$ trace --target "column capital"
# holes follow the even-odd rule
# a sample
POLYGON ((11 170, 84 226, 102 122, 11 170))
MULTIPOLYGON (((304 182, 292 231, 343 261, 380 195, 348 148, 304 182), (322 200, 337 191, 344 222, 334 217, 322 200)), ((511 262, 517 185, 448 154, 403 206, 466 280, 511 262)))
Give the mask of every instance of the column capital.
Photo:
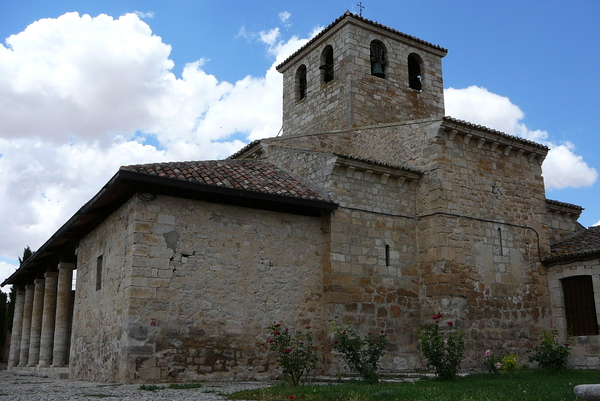
POLYGON ((58 269, 69 269, 74 270, 76 267, 76 263, 63 262, 59 262, 58 265, 58 269))

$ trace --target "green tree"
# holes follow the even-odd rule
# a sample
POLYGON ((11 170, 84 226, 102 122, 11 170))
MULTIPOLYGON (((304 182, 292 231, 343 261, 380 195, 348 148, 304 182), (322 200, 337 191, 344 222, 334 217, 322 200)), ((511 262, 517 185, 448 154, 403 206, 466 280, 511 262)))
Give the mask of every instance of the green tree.
POLYGON ((23 256, 18 258, 20 266, 24 264, 32 255, 33 253, 28 245, 25 249, 24 247, 23 256))

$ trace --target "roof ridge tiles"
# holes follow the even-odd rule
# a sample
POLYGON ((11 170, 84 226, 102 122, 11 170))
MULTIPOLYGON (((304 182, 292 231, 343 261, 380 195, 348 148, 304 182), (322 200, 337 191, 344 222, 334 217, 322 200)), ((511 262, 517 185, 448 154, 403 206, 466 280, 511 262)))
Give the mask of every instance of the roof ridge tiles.
POLYGON ((403 37, 416 42, 446 53, 448 52, 448 50, 440 46, 434 44, 399 31, 379 23, 379 22, 370 20, 346 10, 347 11, 319 32, 304 45, 284 60, 283 62, 276 66, 277 71, 282 67, 304 50, 311 45, 345 19, 348 18, 353 18, 360 21, 403 37))

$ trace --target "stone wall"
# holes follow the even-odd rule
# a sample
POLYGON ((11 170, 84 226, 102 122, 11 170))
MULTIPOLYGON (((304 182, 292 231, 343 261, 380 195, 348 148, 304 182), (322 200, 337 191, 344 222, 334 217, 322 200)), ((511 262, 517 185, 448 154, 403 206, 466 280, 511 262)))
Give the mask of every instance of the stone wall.
POLYGON ((77 253, 77 273, 75 303, 73 316, 72 337, 70 356, 70 377, 76 379, 109 382, 122 381, 125 373, 124 355, 126 351, 123 334, 128 322, 126 307, 128 301, 126 288, 131 272, 131 257, 129 244, 131 244, 130 217, 138 198, 129 201, 105 220, 80 242, 77 253), (97 287, 97 267, 100 256, 102 261, 100 283, 100 288, 97 287))
POLYGON ((431 140, 421 153, 425 156, 420 160, 425 172, 417 191, 420 221, 417 230, 419 241, 419 269, 422 274, 421 299, 423 323, 430 322, 432 313, 442 312, 455 322, 455 328, 465 330, 468 346, 465 367, 479 368, 483 352, 488 348, 516 353, 526 362, 526 352, 540 337, 542 330, 550 327, 551 321, 546 268, 540 263, 540 258, 549 251, 544 188, 540 164, 535 156, 527 157, 521 149, 502 148, 493 140, 470 141, 468 135, 452 135, 444 130, 431 140))
MULTIPOLYGON (((364 170, 350 170, 338 167, 334 171, 332 197, 341 206, 331 217, 330 248, 330 264, 325 266, 325 302, 329 319, 342 323, 357 323, 362 333, 384 331, 390 339, 389 351, 382 361, 382 367, 387 371, 397 372, 419 366, 416 345, 416 328, 419 322, 418 273, 416 266, 417 244, 415 234, 416 221, 413 217, 415 209, 414 182, 398 183, 394 178, 382 183, 379 176, 373 175, 364 170)), ((332 362, 330 373, 334 374, 342 370, 339 359, 332 362)))
MULTIPOLYGON (((560 340, 567 340, 568 336, 564 307, 564 300, 561 279, 569 277, 586 275, 592 277, 593 288, 597 315, 600 310, 600 260, 596 259, 574 262, 566 264, 550 266, 548 270, 549 284, 553 317, 553 327, 558 330, 560 340)), ((568 363, 570 367, 589 369, 600 369, 600 335, 591 335, 589 336, 579 336, 568 339, 572 350, 568 363)), ((598 321, 600 322, 600 316, 597 316, 598 321)))
MULTIPOLYGON (((268 334, 267 327, 275 321, 291 325, 308 325, 323 328, 321 299, 323 284, 321 265, 324 251, 323 237, 324 221, 320 218, 285 214, 162 196, 149 203, 138 202, 131 226, 134 232, 131 286, 125 288, 125 296, 130 298, 126 330, 128 381, 223 379, 239 380, 268 378, 277 373, 273 359, 268 356, 265 344, 268 334)), ((322 332, 317 334, 318 340, 323 341, 322 332)))
POLYGON ((382 185, 375 177, 365 181, 365 173, 346 169, 335 170, 326 185, 333 200, 340 204, 340 208, 331 218, 331 274, 326 270, 326 291, 332 317, 364 323, 372 330, 380 326, 390 333, 395 346, 383 365, 392 371, 422 367, 416 337, 417 328, 430 323, 432 314, 442 313, 455 322, 456 329, 464 330, 469 344, 465 368, 481 368, 481 354, 488 348, 518 353, 523 363, 527 359, 526 350, 536 345, 542 331, 551 326, 547 274, 539 259, 549 251, 547 210, 539 156, 514 140, 510 146, 498 146, 504 138, 491 136, 484 140, 469 140, 471 134, 456 134, 444 128, 442 121, 433 119, 392 124, 314 135, 299 135, 267 140, 269 149, 279 146, 344 153, 393 165, 405 166, 423 171, 415 186, 382 185), (396 253, 401 279, 386 277, 378 268, 387 242, 396 253), (365 314, 360 303, 368 304, 365 314))

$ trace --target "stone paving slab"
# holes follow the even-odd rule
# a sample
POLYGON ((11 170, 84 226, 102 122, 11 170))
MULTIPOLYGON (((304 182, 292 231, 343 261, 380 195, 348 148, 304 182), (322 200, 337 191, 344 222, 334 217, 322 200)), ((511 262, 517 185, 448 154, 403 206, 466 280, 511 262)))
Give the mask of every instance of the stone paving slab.
POLYGON ((55 379, 2 370, 0 374, 0 400, 21 401, 29 400, 42 401, 87 400, 97 400, 101 399, 125 401, 160 400, 171 400, 184 401, 188 400, 203 401, 210 401, 225 400, 228 398, 218 394, 227 394, 248 389, 255 389, 275 384, 271 382, 209 382, 203 383, 202 387, 197 389, 180 390, 164 389, 155 391, 139 390, 140 384, 129 385, 76 381, 64 379, 55 379))

